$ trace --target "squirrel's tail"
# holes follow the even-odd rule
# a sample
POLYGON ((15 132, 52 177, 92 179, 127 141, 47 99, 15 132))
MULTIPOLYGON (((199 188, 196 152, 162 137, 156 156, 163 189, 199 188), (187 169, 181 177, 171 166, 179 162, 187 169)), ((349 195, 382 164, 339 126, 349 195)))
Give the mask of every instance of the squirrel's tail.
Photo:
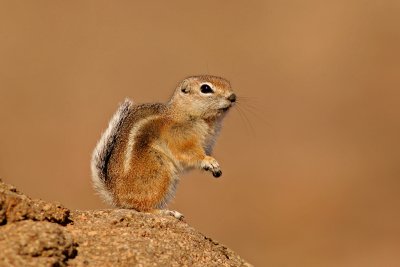
POLYGON ((107 178, 107 167, 114 146, 116 141, 117 134, 119 133, 123 123, 129 114, 130 107, 134 104, 130 99, 126 99, 120 106, 117 111, 113 116, 109 123, 108 127, 102 135, 95 148, 92 155, 91 164, 92 179, 93 185, 95 189, 106 202, 113 205, 113 199, 111 194, 106 186, 107 178))

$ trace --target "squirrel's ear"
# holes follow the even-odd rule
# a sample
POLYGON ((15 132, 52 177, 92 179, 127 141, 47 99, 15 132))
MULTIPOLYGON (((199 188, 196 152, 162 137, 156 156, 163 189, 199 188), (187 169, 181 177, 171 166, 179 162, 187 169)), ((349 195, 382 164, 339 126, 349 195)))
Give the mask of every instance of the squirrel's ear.
POLYGON ((184 92, 182 93, 186 94, 190 92, 190 88, 188 83, 185 79, 181 84, 180 87, 181 92, 184 92))
POLYGON ((188 91, 190 91, 188 87, 182 87, 181 89, 181 93, 182 92, 186 94, 190 92, 188 91))

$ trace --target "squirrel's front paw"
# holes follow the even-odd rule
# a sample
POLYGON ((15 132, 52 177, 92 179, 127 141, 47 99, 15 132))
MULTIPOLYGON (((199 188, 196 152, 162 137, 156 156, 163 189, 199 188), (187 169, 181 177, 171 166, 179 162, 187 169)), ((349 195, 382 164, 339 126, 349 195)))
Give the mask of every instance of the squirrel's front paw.
POLYGON ((207 171, 211 171, 212 172, 214 177, 220 177, 222 174, 219 164, 213 157, 207 156, 203 159, 203 160, 201 164, 201 168, 207 171))

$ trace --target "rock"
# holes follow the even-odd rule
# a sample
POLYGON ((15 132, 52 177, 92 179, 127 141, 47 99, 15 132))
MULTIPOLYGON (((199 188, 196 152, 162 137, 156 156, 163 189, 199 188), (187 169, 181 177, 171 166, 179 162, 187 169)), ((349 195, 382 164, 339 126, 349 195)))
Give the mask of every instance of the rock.
POLYGON ((4 183, 0 180, 0 225, 10 222, 14 222, 29 219, 37 221, 47 221, 62 224, 68 224, 69 210, 56 203, 50 203, 40 200, 33 200, 19 192, 15 187, 4 183))
POLYGON ((110 210, 76 211, 71 212, 59 204, 48 203, 41 200, 33 200, 19 192, 13 187, 0 181, 0 247, 0 266, 251 266, 230 249, 207 237, 197 231, 186 223, 171 216, 137 212, 133 210, 115 209, 110 210))
POLYGON ((74 265, 81 266, 88 264, 95 266, 131 266, 136 264, 146 266, 250 266, 232 251, 219 243, 201 234, 184 222, 167 215, 157 215, 127 210, 117 209, 113 210, 83 211, 72 212, 73 223, 68 225, 67 228, 79 245, 77 257, 69 262, 74 265))
POLYGON ((0 228, 0 266, 66 266, 68 259, 73 258, 76 254, 76 246, 73 242, 72 236, 61 226, 53 223, 45 222, 38 222, 27 220, 8 224, 0 228))

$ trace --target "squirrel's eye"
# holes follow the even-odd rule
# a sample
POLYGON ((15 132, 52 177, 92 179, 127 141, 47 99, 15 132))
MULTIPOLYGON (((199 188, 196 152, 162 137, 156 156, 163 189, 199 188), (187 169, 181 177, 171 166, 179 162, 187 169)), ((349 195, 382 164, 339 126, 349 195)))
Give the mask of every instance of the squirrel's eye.
POLYGON ((208 84, 202 84, 200 88, 202 93, 207 94, 213 93, 214 92, 208 84))

